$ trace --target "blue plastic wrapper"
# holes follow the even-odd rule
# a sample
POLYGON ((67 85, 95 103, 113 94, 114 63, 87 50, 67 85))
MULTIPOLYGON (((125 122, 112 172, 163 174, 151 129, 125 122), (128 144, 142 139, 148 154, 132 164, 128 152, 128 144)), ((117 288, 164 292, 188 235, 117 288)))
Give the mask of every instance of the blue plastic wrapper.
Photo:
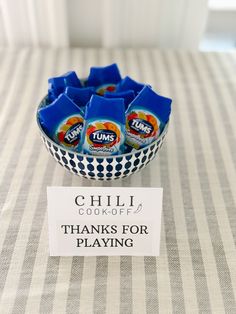
POLYGON ((117 86, 117 92, 121 92, 129 90, 133 90, 136 96, 141 90, 142 90, 145 85, 134 80, 128 76, 125 77, 125 78, 121 80, 119 84, 117 86))
POLYGON ((142 148, 148 145, 157 139, 161 134, 169 119, 171 108, 171 99, 159 95, 152 90, 151 86, 142 84, 127 76, 122 80, 117 63, 112 64, 104 67, 91 67, 88 79, 81 82, 74 71, 68 72, 61 76, 49 78, 49 85, 48 94, 38 112, 39 119, 43 128, 49 137, 62 146, 87 154, 108 156, 129 153, 134 150, 142 148))
POLYGON ((94 94, 91 98, 90 102, 86 109, 85 116, 85 126, 83 132, 81 144, 81 151, 86 154, 95 155, 101 155, 105 156, 121 154, 124 152, 125 119, 125 111, 124 100, 121 98, 116 98, 110 99, 95 95, 94 94))
POLYGON ((86 82, 86 86, 91 86, 95 87, 96 93, 100 95, 104 95, 105 92, 108 91, 112 92, 116 90, 116 85, 121 81, 121 77, 118 66, 115 63, 104 67, 91 67, 90 69, 90 73, 86 82))
POLYGON ((104 97, 109 98, 122 98, 124 99, 125 109, 126 110, 131 102, 132 102, 135 97, 134 91, 132 90, 126 90, 128 91, 118 92, 108 92, 106 91, 104 95, 104 97))
POLYGON ((77 88, 68 86, 70 87, 68 87, 66 88, 65 93, 70 99, 72 99, 75 104, 79 106, 82 111, 85 112, 85 108, 91 97, 95 92, 94 88, 92 87, 77 88))
POLYGON ((80 88, 82 87, 82 85, 80 81, 75 72, 76 71, 70 71, 61 76, 50 78, 48 80, 48 85, 49 83, 48 90, 48 97, 50 102, 54 101, 60 94, 64 92, 67 86, 70 86, 80 88))
POLYGON ((138 95, 132 102, 129 106, 126 115, 126 144, 136 149, 142 148, 148 145, 158 138, 165 126, 169 119, 170 114, 171 110, 171 104, 172 100, 168 98, 159 95, 152 90, 149 86, 145 86, 138 95))
POLYGON ((75 103, 69 98, 65 94, 61 94, 56 100, 49 105, 40 109, 38 113, 41 124, 48 136, 53 139, 56 143, 74 150, 78 147, 81 137, 81 132, 83 128, 84 122, 83 113, 75 103))

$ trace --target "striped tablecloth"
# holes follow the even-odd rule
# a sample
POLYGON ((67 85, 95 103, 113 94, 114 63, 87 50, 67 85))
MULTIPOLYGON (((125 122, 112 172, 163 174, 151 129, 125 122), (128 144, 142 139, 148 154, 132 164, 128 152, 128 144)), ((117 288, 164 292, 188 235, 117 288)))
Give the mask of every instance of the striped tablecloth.
POLYGON ((25 49, 18 51, 0 50, 0 121, 1 134, 0 139, 1 178, 0 197, 1 208, 0 229, 0 313, 102 313, 119 313, 123 314, 136 313, 236 313, 236 159, 236 54, 161 52, 157 50, 32 50, 25 49), (77 177, 67 172, 50 157, 41 142, 34 117, 37 104, 46 91, 48 77, 62 73, 70 69, 76 69, 80 77, 85 77, 91 65, 105 65, 114 61, 118 63, 123 75, 128 74, 140 81, 150 83, 159 93, 173 97, 173 112, 167 139, 157 158, 145 169, 132 177, 112 183, 98 183, 77 177), (48 257, 48 249, 46 187, 51 185, 80 186, 160 186, 164 188, 164 205, 162 219, 160 257, 48 257))

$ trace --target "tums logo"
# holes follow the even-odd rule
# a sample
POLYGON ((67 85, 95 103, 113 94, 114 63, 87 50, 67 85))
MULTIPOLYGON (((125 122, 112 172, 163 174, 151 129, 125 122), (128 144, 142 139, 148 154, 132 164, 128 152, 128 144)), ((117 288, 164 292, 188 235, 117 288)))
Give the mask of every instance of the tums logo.
POLYGON ((68 144, 73 144, 78 141, 80 140, 80 134, 83 127, 83 123, 79 122, 70 127, 66 132, 64 138, 64 142, 68 144))
POLYGON ((103 130, 97 130, 91 133, 89 136, 90 141, 94 143, 95 144, 111 145, 112 144, 116 141, 117 137, 116 133, 114 131, 110 130, 106 130, 102 129, 103 130))
POLYGON ((129 124, 130 129, 134 131, 136 134, 136 132, 140 134, 149 135, 153 132, 154 128, 153 128, 152 124, 145 120, 139 118, 136 118, 129 120, 128 124, 129 124))

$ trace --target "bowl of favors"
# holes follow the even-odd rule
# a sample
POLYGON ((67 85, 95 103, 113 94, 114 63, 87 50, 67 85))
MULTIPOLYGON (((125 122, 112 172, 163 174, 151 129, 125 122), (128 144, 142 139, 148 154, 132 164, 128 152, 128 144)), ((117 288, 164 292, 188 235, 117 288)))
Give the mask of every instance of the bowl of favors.
POLYGON ((129 76, 122 78, 118 67, 115 63, 104 67, 91 67, 87 78, 80 79, 74 70, 60 76, 49 78, 47 95, 41 101, 37 109, 36 118, 41 137, 47 150, 60 165, 72 173, 92 180, 113 180, 127 177, 144 168, 154 158, 161 147, 168 129, 172 100, 155 92, 150 85, 138 82, 129 76))

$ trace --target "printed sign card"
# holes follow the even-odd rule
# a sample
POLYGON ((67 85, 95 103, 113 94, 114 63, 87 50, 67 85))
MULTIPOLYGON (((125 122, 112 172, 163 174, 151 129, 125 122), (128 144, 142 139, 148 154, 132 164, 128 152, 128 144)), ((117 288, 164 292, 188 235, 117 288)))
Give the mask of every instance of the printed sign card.
POLYGON ((159 256, 162 198, 163 188, 135 188, 107 187, 48 187, 47 191, 48 203, 49 247, 51 256, 112 256, 119 255, 142 256, 159 256))

